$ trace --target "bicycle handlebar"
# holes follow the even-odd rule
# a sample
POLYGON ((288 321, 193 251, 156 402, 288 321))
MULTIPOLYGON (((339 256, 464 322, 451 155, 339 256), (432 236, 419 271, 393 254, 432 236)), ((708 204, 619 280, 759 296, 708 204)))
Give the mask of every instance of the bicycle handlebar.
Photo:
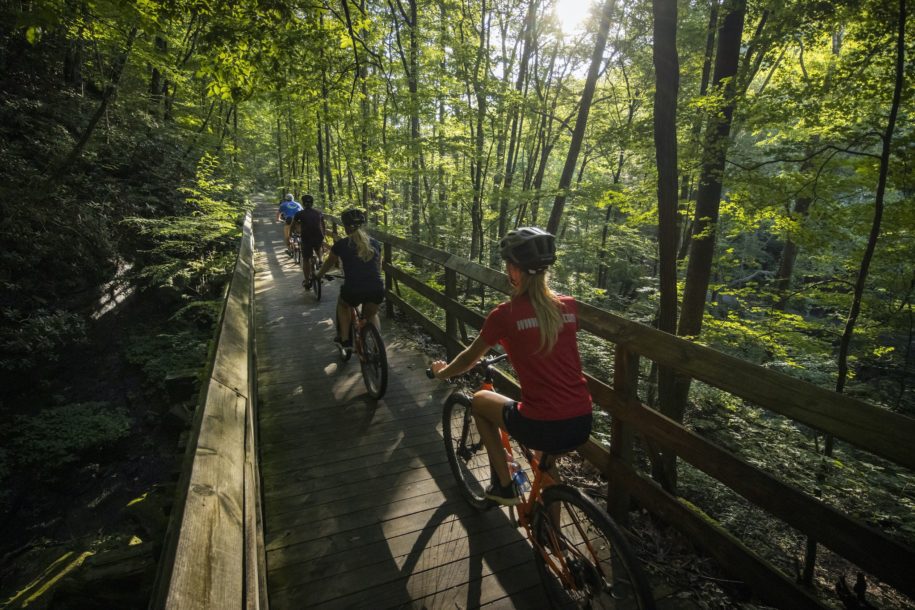
MULTIPOLYGON (((499 355, 488 358, 481 359, 473 368, 479 368, 486 374, 488 373, 488 369, 494 365, 508 358, 507 352, 499 355)), ((430 367, 426 369, 426 376, 430 379, 434 379, 435 376, 430 367)))

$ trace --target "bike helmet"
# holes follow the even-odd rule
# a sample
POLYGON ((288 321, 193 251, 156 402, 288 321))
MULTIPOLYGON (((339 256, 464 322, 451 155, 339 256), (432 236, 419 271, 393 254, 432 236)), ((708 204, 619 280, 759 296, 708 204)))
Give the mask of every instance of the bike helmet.
POLYGON ((356 227, 360 226, 366 222, 366 218, 364 212, 358 209, 350 209, 341 213, 341 222, 346 227, 356 227))
POLYGON ((284 196, 284 200, 287 201, 293 201, 294 199, 294 198, 293 194, 289 193, 284 196))
POLYGON ((312 195, 310 194, 304 194, 302 202, 303 206, 307 207, 311 207, 314 203, 314 199, 312 195))
POLYGON ((536 227, 522 227, 509 231, 499 242, 500 253, 503 259, 513 263, 523 270, 532 275, 543 272, 556 260, 555 239, 553 235, 536 227))

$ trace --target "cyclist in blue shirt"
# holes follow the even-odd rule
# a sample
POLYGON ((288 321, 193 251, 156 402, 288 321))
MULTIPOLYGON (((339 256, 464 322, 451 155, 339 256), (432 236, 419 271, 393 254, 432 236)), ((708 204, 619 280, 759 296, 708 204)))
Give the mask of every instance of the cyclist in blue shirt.
POLYGON ((316 276, 321 277, 339 261, 342 262, 345 278, 341 288, 336 310, 338 335, 334 340, 341 343, 345 350, 352 351, 352 341, 348 321, 350 307, 358 307, 361 303, 363 310, 363 316, 373 324, 380 332, 380 322, 377 313, 385 294, 384 284, 381 277, 381 245, 377 240, 370 238, 362 227, 366 220, 364 212, 357 209, 351 209, 341 213, 341 220, 347 236, 335 242, 330 253, 316 276))
POLYGON ((295 201, 293 194, 286 194, 283 201, 279 205, 276 221, 282 220, 285 222, 284 229, 284 239, 287 255, 291 255, 290 235, 293 218, 297 212, 303 209, 302 205, 295 201))

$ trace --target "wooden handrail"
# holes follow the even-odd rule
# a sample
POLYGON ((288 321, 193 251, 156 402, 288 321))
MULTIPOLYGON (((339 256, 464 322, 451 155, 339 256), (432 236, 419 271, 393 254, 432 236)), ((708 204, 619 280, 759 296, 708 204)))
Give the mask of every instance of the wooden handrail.
POLYGON ((252 219, 249 213, 245 219, 238 256, 221 317, 213 360, 195 415, 162 553, 150 608, 224 609, 241 608, 264 610, 268 607, 259 474, 256 441, 256 391, 253 314, 254 280, 252 219))
MULTIPOLYGON (((616 345, 617 367, 613 386, 589 376, 589 386, 596 403, 613 417, 610 450, 593 439, 579 451, 611 479, 617 512, 628 493, 689 536, 726 567, 745 580, 763 598, 780 607, 824 607, 817 599, 741 543, 698 509, 673 496, 633 470, 628 457, 632 431, 674 453, 780 519, 815 539, 908 595, 915 596, 915 582, 910 577, 910 567, 915 564, 915 550, 833 508, 744 461, 641 403, 635 394, 639 355, 675 370, 680 375, 696 379, 793 420, 818 429, 907 468, 915 470, 915 420, 722 353, 585 304, 580 304, 581 329, 616 345)), ((479 329, 485 317, 456 301, 456 273, 508 295, 510 286, 504 274, 454 255, 377 230, 368 231, 384 244, 387 296, 452 352, 464 345, 456 334, 456 319, 479 329), (445 293, 398 267, 391 258, 394 248, 441 266, 445 272, 445 293), (446 328, 441 328, 391 289, 400 283, 445 310, 446 328)), ((519 391, 515 380, 501 374, 500 390, 517 398, 519 391)))

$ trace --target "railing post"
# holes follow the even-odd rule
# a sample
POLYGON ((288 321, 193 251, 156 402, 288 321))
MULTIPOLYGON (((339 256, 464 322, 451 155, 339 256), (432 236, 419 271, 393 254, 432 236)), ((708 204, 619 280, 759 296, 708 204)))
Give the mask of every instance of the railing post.
MULTIPOLYGON (((456 355, 456 351, 455 347, 458 343, 458 321, 456 316, 450 309, 446 309, 446 334, 448 341, 446 347, 449 360, 456 355)), ((456 270, 445 267, 445 295, 450 299, 457 300, 457 275, 456 270)))
MULTIPOLYGON (((384 256, 384 261, 391 266, 393 263, 392 248, 390 243, 385 242, 383 246, 384 256)), ((385 290, 386 294, 390 294, 393 289, 393 278, 391 273, 385 271, 385 290)), ((393 302, 390 298, 386 298, 386 311, 388 318, 394 318, 394 306, 393 302)))
MULTIPOLYGON (((625 398, 637 399, 637 394, 639 370, 639 358, 637 354, 617 345, 615 351, 614 374, 614 389, 625 398)), ((617 417, 613 417, 611 431, 610 453, 614 459, 618 459, 628 466, 632 466, 633 440, 632 428, 617 417)), ((624 526, 628 523, 629 495, 619 483, 611 479, 608 484, 608 511, 615 521, 624 526)))

